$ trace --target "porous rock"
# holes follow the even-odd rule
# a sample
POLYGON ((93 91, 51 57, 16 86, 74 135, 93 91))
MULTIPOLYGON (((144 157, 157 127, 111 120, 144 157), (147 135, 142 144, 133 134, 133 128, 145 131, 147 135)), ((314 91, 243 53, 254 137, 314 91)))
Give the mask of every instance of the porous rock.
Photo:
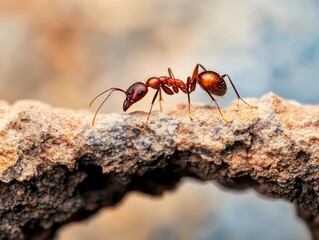
POLYGON ((154 195, 160 195, 166 190, 173 189, 182 177, 188 176, 205 181, 213 180, 226 187, 236 189, 253 188, 261 194, 273 198, 281 198, 293 203, 298 207, 300 216, 305 219, 313 234, 314 239, 318 237, 319 221, 319 106, 305 106, 293 101, 284 100, 271 93, 259 99, 248 99, 251 104, 258 106, 258 110, 234 103, 221 110, 230 123, 226 125, 215 107, 197 105, 192 107, 193 122, 189 120, 187 104, 178 105, 176 109, 168 114, 153 112, 150 121, 144 130, 144 124, 147 116, 145 112, 100 114, 94 127, 91 126, 92 114, 86 111, 74 111, 63 109, 57 109, 36 101, 18 101, 12 105, 0 100, 0 238, 17 239, 45 239, 53 237, 57 229, 65 223, 86 218, 102 207, 113 206, 121 200, 127 192, 134 190, 154 195))

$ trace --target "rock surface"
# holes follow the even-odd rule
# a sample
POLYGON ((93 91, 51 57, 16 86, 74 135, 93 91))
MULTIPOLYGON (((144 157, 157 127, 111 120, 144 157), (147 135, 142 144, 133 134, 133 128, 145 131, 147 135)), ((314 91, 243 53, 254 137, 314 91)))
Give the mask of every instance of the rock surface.
POLYGON ((318 239, 319 221, 319 106, 304 106, 296 102, 283 100, 271 93, 258 100, 247 100, 252 104, 258 106, 258 110, 241 105, 238 110, 235 102, 222 112, 231 124, 225 124, 215 108, 208 106, 193 106, 192 110, 193 122, 190 122, 187 112, 187 105, 179 105, 176 110, 167 115, 156 112, 152 113, 150 122, 144 132, 143 129, 147 113, 116 114, 98 115, 95 127, 91 126, 92 114, 86 111, 74 111, 63 109, 54 109, 47 105, 33 101, 20 101, 10 106, 7 102, 0 102, 0 238, 19 239, 46 239, 54 236, 56 230, 65 223, 86 218, 102 207, 112 206, 120 201, 128 191, 136 190, 155 195, 160 195, 166 190, 174 188, 182 176, 190 176, 204 181, 214 180, 226 187, 240 189, 251 187, 263 195, 274 198, 282 198, 294 203, 312 231, 314 239, 318 239))

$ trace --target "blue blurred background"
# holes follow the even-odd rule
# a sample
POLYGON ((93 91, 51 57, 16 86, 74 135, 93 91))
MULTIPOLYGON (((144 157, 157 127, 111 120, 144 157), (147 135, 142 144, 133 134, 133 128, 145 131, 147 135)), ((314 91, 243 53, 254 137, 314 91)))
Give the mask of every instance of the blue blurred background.
MULTIPOLYGON (((27 1, 13 0, 0 0, 0 98, 12 102, 18 99, 28 98, 41 100, 56 107, 85 108, 92 97, 102 90, 112 87, 126 88, 135 81, 144 81, 151 76, 167 75, 167 66, 173 69, 175 76, 185 80, 198 62, 218 72, 230 74, 242 97, 260 97, 271 90, 284 98, 294 99, 303 103, 318 103, 319 45, 319 2, 315 0, 245 0, 241 1, 231 0, 156 0, 152 1, 144 0, 127 1, 121 0, 31 0, 27 1)), ((164 198, 156 199, 135 193, 130 194, 117 208, 103 210, 89 220, 67 226, 59 232, 58 239, 132 239, 218 239, 223 240, 310 239, 309 233, 302 222, 295 217, 294 209, 286 202, 261 198, 251 191, 235 192, 221 190, 211 183, 205 184, 186 179, 177 191, 165 194, 164 198)), ((122 94, 113 94, 103 109, 104 112, 122 112, 122 94)), ((164 109, 170 111, 178 102, 186 102, 186 96, 181 94, 174 96, 165 96, 164 109)), ((150 93, 147 98, 132 107, 132 111, 137 110, 147 111, 152 97, 150 93)), ((211 103, 207 96, 199 88, 192 97, 193 102, 211 103)), ((231 93, 220 101, 224 106, 236 97, 231 93)))

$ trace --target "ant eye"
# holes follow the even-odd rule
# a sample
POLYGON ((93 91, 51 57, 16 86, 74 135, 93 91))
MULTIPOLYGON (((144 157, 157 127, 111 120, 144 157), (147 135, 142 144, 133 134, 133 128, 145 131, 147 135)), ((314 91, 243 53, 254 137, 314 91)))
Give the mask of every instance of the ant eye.
POLYGON ((144 91, 141 89, 140 88, 137 92, 138 97, 139 96, 142 95, 144 91))

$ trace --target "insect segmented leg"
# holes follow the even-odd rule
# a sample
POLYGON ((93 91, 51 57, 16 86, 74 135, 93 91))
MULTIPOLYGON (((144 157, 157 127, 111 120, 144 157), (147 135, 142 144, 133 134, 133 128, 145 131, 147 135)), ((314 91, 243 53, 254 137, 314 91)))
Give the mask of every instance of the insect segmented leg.
POLYGON ((249 107, 252 109, 258 109, 258 107, 254 106, 253 106, 249 104, 244 100, 241 98, 237 90, 228 74, 225 74, 220 77, 224 79, 226 77, 228 78, 237 96, 238 99, 238 103, 240 99, 243 103, 244 103, 249 107))
POLYGON ((161 88, 159 88, 159 98, 160 112, 163 112, 162 103, 163 101, 161 88))
POLYGON ((160 92, 160 87, 155 93, 153 99, 151 103, 151 105, 147 118, 145 125, 145 128, 147 126, 150 116, 154 103, 157 97, 159 92, 160 92))
POLYGON ((190 120, 190 121, 194 121, 193 120, 191 116, 191 107, 190 98, 191 88, 190 90, 191 84, 191 79, 189 76, 187 79, 187 87, 188 103, 188 112, 190 120))
POLYGON ((226 119, 222 113, 220 108, 216 100, 212 95, 203 84, 202 85, 200 81, 197 81, 197 82, 207 93, 210 97, 215 103, 221 116, 226 124, 230 124, 229 123, 226 119))

